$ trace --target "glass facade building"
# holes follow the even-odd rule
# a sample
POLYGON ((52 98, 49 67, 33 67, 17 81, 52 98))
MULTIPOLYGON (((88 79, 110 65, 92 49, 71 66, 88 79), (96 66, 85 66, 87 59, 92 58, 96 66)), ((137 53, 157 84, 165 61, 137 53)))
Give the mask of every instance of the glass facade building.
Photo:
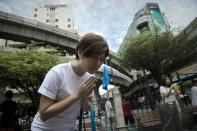
POLYGON ((141 33, 147 31, 155 32, 159 33, 168 31, 169 29, 169 24, 163 12, 162 14, 159 7, 160 6, 156 3, 146 3, 146 5, 136 13, 133 19, 133 21, 130 26, 128 30, 127 34, 123 42, 123 44, 125 40, 136 37, 137 36, 141 33))

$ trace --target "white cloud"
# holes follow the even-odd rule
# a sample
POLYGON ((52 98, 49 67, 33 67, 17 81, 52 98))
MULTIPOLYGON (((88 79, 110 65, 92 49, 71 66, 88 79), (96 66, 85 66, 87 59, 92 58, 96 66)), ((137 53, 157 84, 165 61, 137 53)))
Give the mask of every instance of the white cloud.
POLYGON ((1 3, 0 5, 0 9, 4 9, 6 12, 11 13, 12 13, 12 10, 10 6, 9 6, 5 3, 1 3))

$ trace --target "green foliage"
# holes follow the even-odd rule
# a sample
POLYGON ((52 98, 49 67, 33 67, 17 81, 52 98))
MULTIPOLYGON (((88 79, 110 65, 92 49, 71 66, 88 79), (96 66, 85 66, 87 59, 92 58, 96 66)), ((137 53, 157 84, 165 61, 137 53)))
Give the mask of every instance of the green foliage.
POLYGON ((43 77, 50 68, 56 64, 57 64, 57 58, 54 57, 42 52, 2 52, 4 53, 0 53, 0 58, 1 62, 0 67, 4 74, 1 74, 10 80, 11 79, 15 80, 16 79, 21 81, 21 80, 29 78, 28 80, 30 80, 32 84, 33 83, 38 83, 40 80, 40 78, 44 78, 43 77), (35 77, 36 76, 38 77, 35 77))
POLYGON ((56 57, 43 52, 27 51, 25 52, 1 52, 0 55, 0 62, 1 60, 0 67, 0 71, 1 69, 0 75, 1 85, 8 86, 12 88, 18 89, 19 92, 24 95, 32 100, 32 102, 38 102, 38 99, 37 90, 44 78, 49 69, 60 62, 58 58, 56 57))
POLYGON ((122 61, 123 65, 129 67, 127 68, 145 69, 149 69, 153 68, 157 65, 158 67, 157 63, 161 65, 159 66, 164 66, 164 64, 169 63, 169 60, 167 56, 168 55, 165 49, 168 48, 170 48, 169 45, 172 44, 172 40, 173 38, 171 34, 166 34, 168 33, 161 35, 157 35, 157 36, 151 33, 145 33, 141 35, 140 35, 136 38, 129 40, 125 43, 124 44, 122 53, 120 54, 121 56, 122 61), (162 61, 159 60, 163 59, 162 60, 162 61))
POLYGON ((55 55, 59 56, 63 56, 64 54, 64 49, 63 51, 60 47, 56 46, 53 45, 53 46, 47 43, 42 42, 38 42, 31 40, 29 44, 27 44, 29 50, 34 51, 39 51, 46 52, 46 53, 55 55))
POLYGON ((195 41, 186 42, 184 37, 176 37, 171 34, 173 33, 168 32, 160 34, 155 34, 148 32, 150 33, 144 33, 138 36, 137 38, 126 40, 121 49, 120 52, 121 63, 128 68, 143 69, 150 71, 153 76, 158 83, 160 83, 161 78, 162 74, 166 75, 167 74, 168 75, 178 68, 188 63, 184 63, 186 62, 190 62, 189 60, 192 56, 196 54, 196 49, 197 45, 195 41))

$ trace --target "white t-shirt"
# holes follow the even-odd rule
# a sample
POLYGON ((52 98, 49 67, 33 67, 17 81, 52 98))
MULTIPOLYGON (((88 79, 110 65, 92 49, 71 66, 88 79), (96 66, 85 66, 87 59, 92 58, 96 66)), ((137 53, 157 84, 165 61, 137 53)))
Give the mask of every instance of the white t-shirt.
POLYGON ((160 86, 160 93, 163 99, 164 98, 165 98, 165 102, 171 102, 176 101, 175 91, 172 89, 171 92, 172 94, 168 97, 164 97, 164 94, 167 94, 170 90, 170 88, 162 86, 160 86))
POLYGON ((193 106, 197 106, 197 86, 193 86, 191 89, 191 96, 192 104, 193 106))
MULTIPOLYGON (((47 74, 41 86, 38 91, 39 93, 52 99, 56 101, 60 101, 66 97, 67 97, 75 93, 79 88, 82 83, 83 83, 92 76, 92 75, 86 72, 83 76, 79 76, 75 74, 72 68, 71 63, 68 63, 64 64, 60 64, 52 68, 47 74)), ((39 113, 36 114, 33 121, 31 129, 33 131, 74 131, 74 129, 77 117, 78 112, 80 108, 80 100, 76 102, 67 109, 64 111, 44 122, 40 119, 39 114, 39 113)))

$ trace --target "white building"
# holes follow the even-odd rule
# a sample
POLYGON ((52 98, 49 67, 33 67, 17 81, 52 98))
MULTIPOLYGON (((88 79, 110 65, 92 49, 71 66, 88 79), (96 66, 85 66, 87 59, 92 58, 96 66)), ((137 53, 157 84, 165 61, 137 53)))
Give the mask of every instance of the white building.
POLYGON ((46 5, 42 7, 35 7, 33 11, 33 19, 34 19, 41 22, 46 23, 50 25, 55 26, 62 29, 69 30, 74 30, 74 25, 73 16, 72 12, 71 5, 67 5, 65 4, 63 5, 46 5))

